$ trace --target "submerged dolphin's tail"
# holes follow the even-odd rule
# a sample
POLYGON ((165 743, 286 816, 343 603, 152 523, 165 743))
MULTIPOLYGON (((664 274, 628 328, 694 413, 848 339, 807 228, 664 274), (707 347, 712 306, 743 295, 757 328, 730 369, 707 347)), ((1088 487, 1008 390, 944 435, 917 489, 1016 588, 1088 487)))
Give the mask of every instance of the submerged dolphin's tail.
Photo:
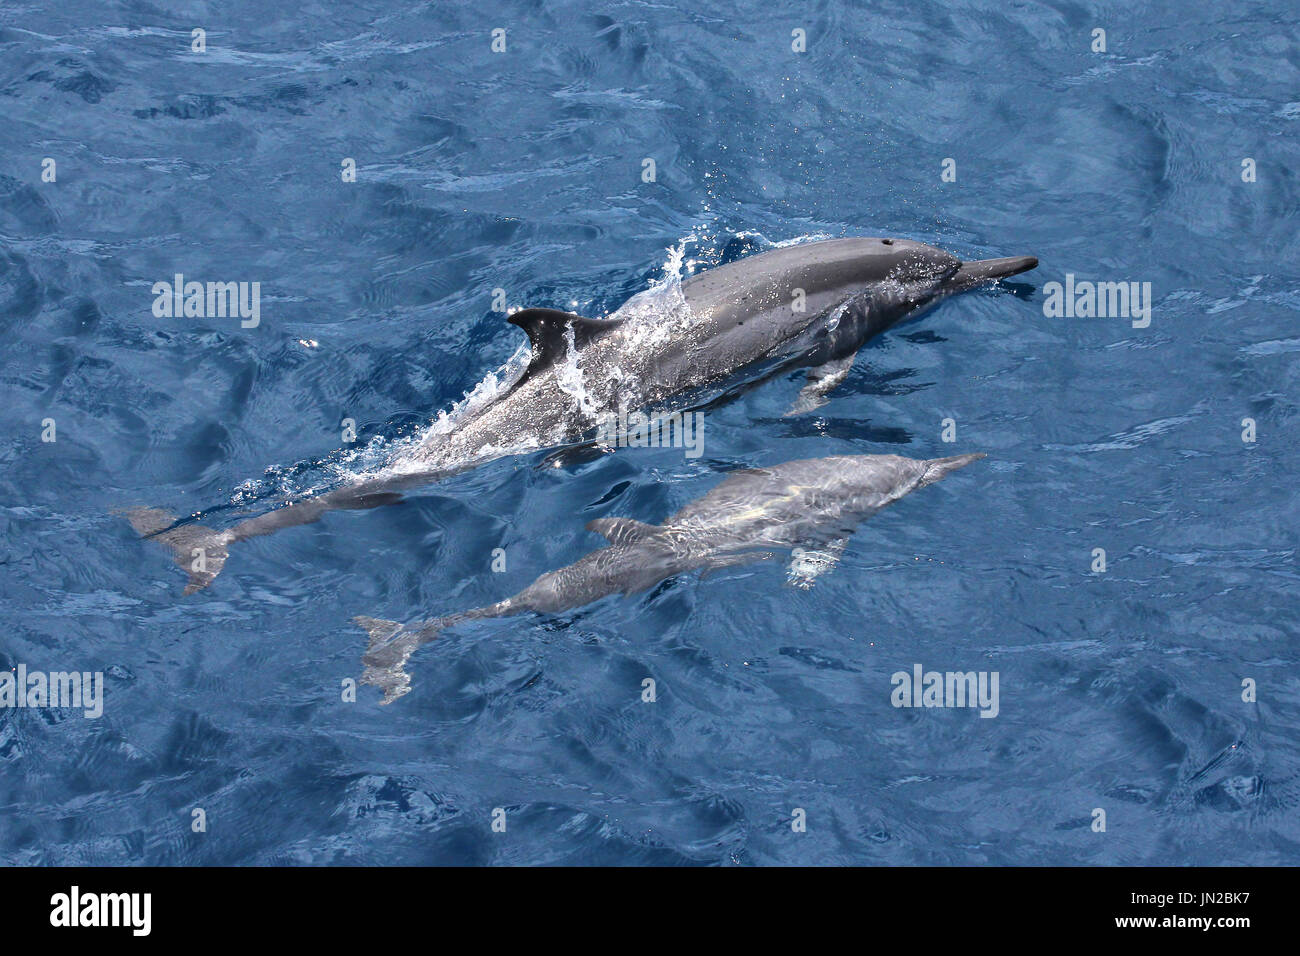
POLYGON ((368 632, 370 639, 362 661, 365 666, 360 683, 376 686, 383 691, 382 704, 389 704, 410 691, 411 678, 405 669, 406 662, 419 647, 435 639, 442 629, 454 622, 457 618, 444 618, 409 627, 394 621, 361 616, 353 617, 353 621, 368 632))
POLYGON ((160 509, 150 508, 137 508, 127 512, 126 516, 133 528, 143 537, 159 542, 171 550, 177 564, 188 573, 189 579, 183 594, 189 595, 205 588, 221 571, 228 555, 227 546, 231 540, 228 532, 222 532, 197 524, 176 525, 177 516, 160 509))
POLYGON ((353 621, 367 631, 370 639, 362 661, 365 666, 361 683, 379 687, 383 692, 382 704, 389 704, 411 691, 411 678, 405 669, 406 662, 419 647, 434 640, 446 629, 465 621, 518 614, 529 609, 528 603, 509 598, 495 604, 457 613, 444 617, 405 625, 395 621, 362 616, 353 617, 353 621))
POLYGON ((926 469, 918 485, 920 487, 934 483, 953 471, 961 468, 975 461, 986 457, 985 453, 973 453, 937 459, 926 460, 926 469))

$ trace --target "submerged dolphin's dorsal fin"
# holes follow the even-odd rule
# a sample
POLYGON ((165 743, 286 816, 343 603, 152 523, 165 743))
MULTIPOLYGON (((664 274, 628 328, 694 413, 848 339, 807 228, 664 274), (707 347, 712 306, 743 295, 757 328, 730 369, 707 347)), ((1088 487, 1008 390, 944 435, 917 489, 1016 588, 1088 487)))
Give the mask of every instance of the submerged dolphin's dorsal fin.
POLYGON ((620 324, 618 320, 598 320, 563 311, 543 308, 528 308, 512 314, 507 318, 509 322, 523 329, 529 337, 532 356, 525 377, 550 366, 563 359, 568 350, 567 329, 572 327, 574 336, 574 346, 580 348, 596 336, 620 324))
POLYGON ((632 519, 614 517, 594 519, 585 526, 587 530, 603 535, 614 546, 631 544, 658 533, 659 528, 632 519))

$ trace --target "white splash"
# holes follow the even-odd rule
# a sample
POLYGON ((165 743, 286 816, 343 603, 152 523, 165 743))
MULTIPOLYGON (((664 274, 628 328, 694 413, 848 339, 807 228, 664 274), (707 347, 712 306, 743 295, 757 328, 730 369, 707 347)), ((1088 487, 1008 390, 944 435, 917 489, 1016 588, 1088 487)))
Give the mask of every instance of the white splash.
POLYGON ((561 391, 573 398, 576 407, 584 417, 593 420, 598 410, 598 403, 586 386, 575 339, 573 326, 569 323, 565 329, 566 350, 564 359, 556 364, 556 384, 561 391))

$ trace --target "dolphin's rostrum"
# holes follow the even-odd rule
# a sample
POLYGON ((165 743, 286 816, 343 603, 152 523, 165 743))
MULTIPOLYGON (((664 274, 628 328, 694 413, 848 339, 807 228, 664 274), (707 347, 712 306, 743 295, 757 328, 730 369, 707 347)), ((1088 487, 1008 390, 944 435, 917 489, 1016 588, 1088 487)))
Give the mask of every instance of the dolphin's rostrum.
POLYGON ((680 283, 637 295, 605 320, 547 309, 524 309, 508 319, 528 334, 531 353, 528 367, 509 385, 444 428, 431 428, 422 442, 378 472, 322 495, 299 500, 218 531, 156 509, 142 508, 129 513, 136 531, 169 547, 189 576, 186 594, 205 588, 224 566, 230 544, 317 520, 328 510, 371 508, 401 500, 402 492, 501 457, 583 441, 612 413, 639 410, 654 414, 724 398, 729 388, 801 367, 809 368, 807 382, 789 414, 805 412, 826 402, 826 394, 846 376, 858 349, 872 336, 958 292, 1036 267, 1037 259, 1022 257, 965 262, 935 247, 905 239, 847 238, 787 245, 702 272, 680 283))
POLYGON ((406 624, 367 617, 355 619, 370 635, 362 682, 381 688, 387 704, 410 691, 410 678, 404 667, 412 653, 444 630, 465 621, 535 612, 549 614, 583 606, 609 595, 641 592, 672 576, 699 569, 709 570, 770 559, 775 552, 805 547, 817 549, 833 563, 859 522, 892 502, 985 455, 967 454, 931 460, 917 460, 893 455, 839 456, 787 462, 776 466, 734 472, 707 494, 655 526, 624 518, 599 518, 586 526, 607 539, 608 545, 559 570, 545 573, 520 593, 497 603, 434 620, 406 624))

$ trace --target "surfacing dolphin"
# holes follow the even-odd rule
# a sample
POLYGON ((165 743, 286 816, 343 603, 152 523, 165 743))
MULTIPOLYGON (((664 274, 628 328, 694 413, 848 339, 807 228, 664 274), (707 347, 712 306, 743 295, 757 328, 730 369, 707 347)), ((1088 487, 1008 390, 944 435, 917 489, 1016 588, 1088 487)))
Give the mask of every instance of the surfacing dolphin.
POLYGON ((953 294, 1034 268, 1038 260, 1029 256, 965 262, 935 247, 906 239, 850 238, 794 244, 757 254, 632 298, 605 320, 531 307, 508 317, 528 334, 531 357, 522 375, 487 401, 471 405, 448 428, 432 427, 418 446, 399 455, 382 470, 324 494, 295 501, 222 530, 182 521, 161 509, 139 508, 128 514, 135 531, 169 547, 189 576, 186 595, 206 587, 223 568, 231 543, 316 521, 329 510, 370 508, 401 501, 402 492, 505 456, 576 443, 621 411, 660 412, 725 396, 727 387, 806 366, 809 377, 791 414, 817 407, 848 372, 858 349, 871 337, 953 294))
POLYGON ((362 682, 381 688, 385 705, 410 691, 410 678, 404 667, 412 653, 446 629, 466 621, 509 616, 530 611, 549 614, 584 606, 609 595, 641 592, 672 576, 700 569, 714 569, 772 559, 774 550, 810 549, 812 555, 797 552, 791 583, 802 583, 833 566, 859 522, 912 491, 938 481, 947 474, 985 456, 981 453, 919 461, 893 455, 841 456, 787 462, 773 467, 733 472, 714 489, 656 526, 625 518, 597 518, 585 527, 605 537, 610 543, 566 567, 542 575, 526 589, 498 603, 438 619, 407 624, 367 617, 353 619, 370 634, 362 682))

